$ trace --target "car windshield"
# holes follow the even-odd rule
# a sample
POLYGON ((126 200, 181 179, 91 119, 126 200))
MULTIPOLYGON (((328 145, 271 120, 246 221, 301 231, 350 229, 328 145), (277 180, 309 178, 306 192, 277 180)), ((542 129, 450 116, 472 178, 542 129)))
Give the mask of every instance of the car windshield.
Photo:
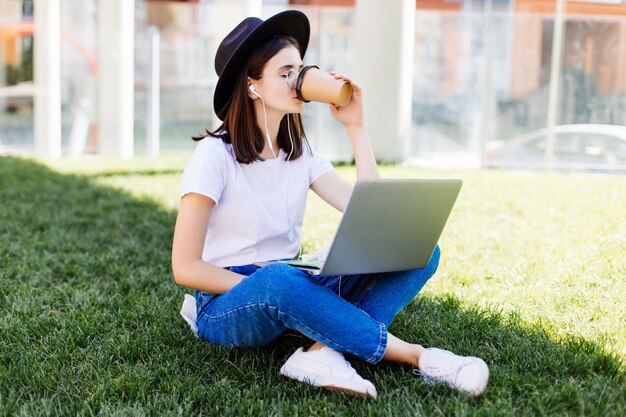
MULTIPOLYGON (((578 154, 580 150, 579 147, 581 137, 579 133, 560 133, 555 135, 555 139, 554 150, 555 154, 578 154)), ((526 143, 525 147, 531 150, 545 152, 547 140, 547 134, 539 137, 534 138, 526 143)))
MULTIPOLYGON (((585 159, 616 159, 620 161, 626 160, 626 140, 616 137, 595 133, 573 132, 568 132, 564 133, 557 133, 555 136, 554 153, 556 157, 579 157, 585 159)), ((523 144, 524 148, 537 152, 545 152, 547 140, 547 134, 530 139, 523 144)))

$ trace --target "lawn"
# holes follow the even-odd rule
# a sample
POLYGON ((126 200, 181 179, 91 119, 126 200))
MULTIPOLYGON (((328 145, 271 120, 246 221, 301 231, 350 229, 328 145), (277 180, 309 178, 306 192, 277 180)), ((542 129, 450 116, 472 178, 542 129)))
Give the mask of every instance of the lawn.
MULTIPOLYGON (((373 367, 353 357, 353 366, 376 385, 380 397, 375 401, 364 401, 302 385, 277 374, 282 362, 305 341, 286 337, 263 349, 247 350, 213 347, 195 338, 177 312, 187 289, 175 285, 170 272, 170 250, 178 200, 179 177, 186 158, 173 157, 124 163, 101 159, 45 162, 3 157, 0 165, 0 416, 158 415, 283 416, 335 415, 374 416, 625 416, 626 405, 626 176, 530 173, 501 171, 438 171, 392 166, 381 167, 382 177, 433 177, 462 178, 465 184, 441 239, 442 259, 438 272, 420 295, 393 322, 390 331, 407 340, 483 357, 491 368, 491 382, 484 396, 472 400, 443 386, 430 387, 412 374, 410 368, 386 362, 373 367)), ((330 242, 340 215, 311 194, 305 215, 303 246, 309 253, 330 242)), ((354 167, 336 167, 347 181, 355 181, 354 167)))

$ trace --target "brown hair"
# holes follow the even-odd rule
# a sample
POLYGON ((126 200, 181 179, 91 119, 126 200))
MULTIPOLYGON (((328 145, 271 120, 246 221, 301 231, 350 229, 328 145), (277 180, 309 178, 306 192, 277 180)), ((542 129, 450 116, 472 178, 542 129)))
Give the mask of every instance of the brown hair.
MULTIPOLYGON (((298 43, 292 36, 278 35, 272 38, 254 51, 249 58, 245 66, 238 75, 233 91, 227 103, 228 110, 223 122, 218 128, 213 131, 205 130, 205 134, 192 137, 196 142, 209 136, 222 139, 226 143, 232 144, 234 153, 238 162, 248 164, 258 160, 265 160, 260 156, 265 144, 265 138, 256 122, 256 114, 252 102, 248 99, 247 82, 248 77, 257 80, 261 79, 263 70, 267 62, 278 52, 288 46, 293 46, 300 50, 298 43)), ((311 152, 303 127, 301 115, 297 113, 288 114, 281 120, 277 137, 279 147, 286 153, 285 159, 295 160, 303 154, 303 143, 306 143, 307 147, 311 152), (290 159, 291 145, 287 124, 288 117, 293 141, 293 151, 290 159)))

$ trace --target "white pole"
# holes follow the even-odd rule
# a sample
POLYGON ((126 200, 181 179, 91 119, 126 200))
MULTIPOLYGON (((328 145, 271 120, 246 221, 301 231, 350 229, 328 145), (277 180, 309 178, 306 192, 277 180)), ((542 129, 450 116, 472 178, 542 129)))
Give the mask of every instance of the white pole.
POLYGON ((81 97, 75 104, 75 109, 69 143, 70 143, 69 150, 70 156, 73 158, 79 158, 83 155, 87 138, 89 133, 90 121, 90 107, 88 97, 81 97))
POLYGON ((98 93, 98 106, 101 143, 101 153, 118 156, 123 159, 131 159, 134 155, 134 14, 135 2, 131 0, 99 0, 97 9, 99 46, 98 55, 99 60, 98 93))
POLYGON ((252 16, 260 18, 262 18, 262 0, 245 0, 246 2, 246 17, 252 16))
POLYGON ((413 68, 414 56, 415 0, 400 0, 388 2, 377 0, 356 0, 356 68, 355 81, 361 84, 364 94, 364 111, 375 155, 378 160, 393 161, 403 161, 407 159, 410 146, 412 119, 413 68))
POLYGON ((480 96, 481 110, 478 140, 478 164, 480 168, 485 168, 485 147, 487 142, 493 140, 496 113, 495 115, 494 108, 495 97, 493 83, 493 51, 491 37, 492 23, 492 0, 486 0, 484 4, 484 9, 483 16, 485 20, 483 23, 482 46, 483 50, 482 59, 481 87, 480 96))
POLYGON ((551 64, 549 94, 547 124, 547 128, 548 134, 546 144, 544 165, 546 170, 552 170, 554 161, 554 145, 555 141, 554 128, 558 121, 559 113, 559 103, 561 72, 561 63, 563 39, 564 11, 566 0, 557 0, 557 6, 553 36, 551 64))
POLYGON ((160 35, 157 27, 153 26, 148 29, 150 49, 150 68, 147 87, 147 132, 148 152, 149 156, 155 158, 159 156, 160 148, 160 35))
POLYGON ((36 86, 34 120, 34 131, 35 153, 41 157, 59 158, 61 154, 61 80, 60 47, 60 5, 59 0, 36 0, 34 14, 36 30, 34 44, 34 81, 36 86))

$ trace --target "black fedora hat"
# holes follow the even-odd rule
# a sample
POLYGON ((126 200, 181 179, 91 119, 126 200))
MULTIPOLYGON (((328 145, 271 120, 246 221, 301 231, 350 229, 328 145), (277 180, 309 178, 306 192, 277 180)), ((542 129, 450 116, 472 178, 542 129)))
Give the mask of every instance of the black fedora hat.
POLYGON ((304 56, 308 45, 310 34, 310 22, 304 13, 294 10, 289 10, 277 14, 264 21, 255 17, 246 18, 233 29, 222 41, 217 50, 215 60, 215 69, 219 78, 214 93, 213 103, 215 112, 220 120, 224 120, 228 110, 229 101, 237 76, 253 50, 274 36, 282 34, 290 36, 296 39, 300 47, 300 57, 304 56))

